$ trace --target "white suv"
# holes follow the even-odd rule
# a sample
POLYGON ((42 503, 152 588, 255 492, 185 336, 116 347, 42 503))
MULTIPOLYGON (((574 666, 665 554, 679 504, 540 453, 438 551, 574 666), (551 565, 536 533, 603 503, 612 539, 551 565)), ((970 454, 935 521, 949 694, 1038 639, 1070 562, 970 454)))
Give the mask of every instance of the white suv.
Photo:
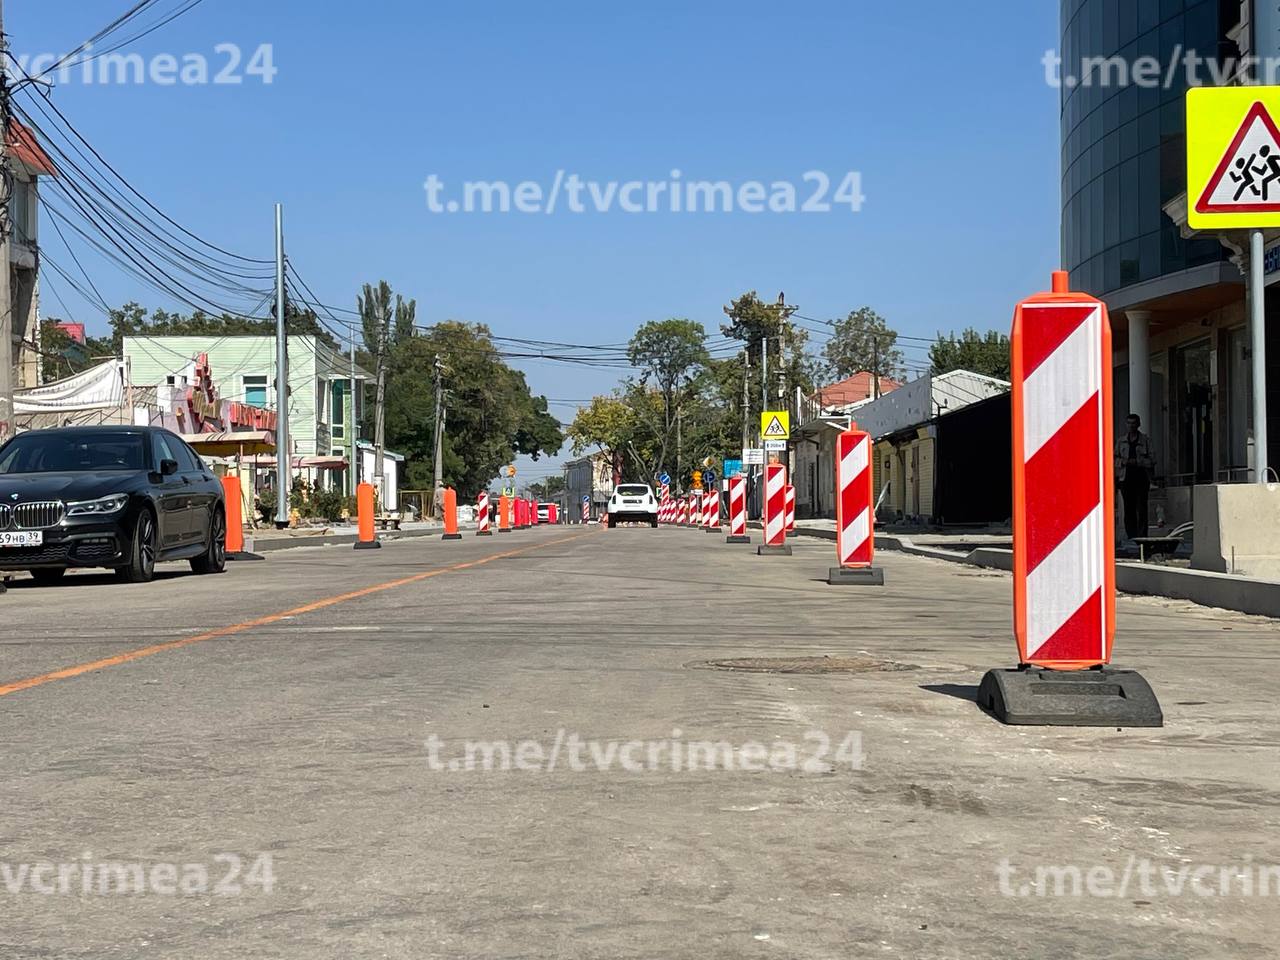
POLYGON ((608 527, 613 528, 619 522, 644 522, 655 528, 658 526, 658 504, 652 488, 646 484, 622 484, 615 488, 608 504, 608 527))

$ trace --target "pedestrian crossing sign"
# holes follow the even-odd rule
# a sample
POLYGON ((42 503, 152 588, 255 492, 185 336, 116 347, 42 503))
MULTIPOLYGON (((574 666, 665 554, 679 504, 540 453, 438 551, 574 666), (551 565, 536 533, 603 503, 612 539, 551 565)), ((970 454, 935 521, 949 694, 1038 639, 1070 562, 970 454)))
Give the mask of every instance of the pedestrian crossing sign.
POLYGON ((1190 228, 1204 230, 1257 229, 1280 227, 1280 130, 1275 119, 1280 116, 1280 87, 1197 87, 1187 93, 1187 215, 1190 228))
POLYGON ((761 416, 761 437, 766 440, 786 440, 790 439, 789 418, 789 411, 765 411, 761 416))

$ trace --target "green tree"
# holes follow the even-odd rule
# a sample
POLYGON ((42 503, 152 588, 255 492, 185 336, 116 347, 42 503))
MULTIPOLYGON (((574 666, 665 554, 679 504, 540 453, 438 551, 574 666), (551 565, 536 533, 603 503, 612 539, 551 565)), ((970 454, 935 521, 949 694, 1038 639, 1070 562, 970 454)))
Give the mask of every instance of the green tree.
MULTIPOLYGON (((110 311, 108 320, 112 329, 111 350, 116 356, 122 356, 122 344, 124 336, 227 336, 242 335, 275 336, 276 322, 271 318, 255 318, 226 314, 216 316, 197 311, 189 315, 156 309, 149 313, 137 303, 129 302, 118 309, 110 311)), ((286 302, 286 330, 289 335, 307 335, 317 337, 335 349, 341 349, 337 341, 321 323, 315 313, 309 309, 301 309, 291 302, 286 302)))
POLYGON ((543 499, 551 499, 566 489, 565 479, 561 474, 548 477, 541 481, 530 483, 528 489, 536 497, 543 499))
POLYGON ((73 340, 67 332, 58 327, 59 319, 51 318, 41 323, 40 340, 42 359, 41 383, 47 383, 73 376, 103 362, 105 358, 116 355, 111 338, 87 336, 83 345, 73 340))
POLYGON ((706 333, 702 324, 690 320, 673 318, 665 321, 651 321, 641 326, 628 344, 628 354, 631 364, 640 370, 640 376, 626 385, 628 397, 636 413, 649 428, 652 436, 646 456, 633 448, 633 453, 651 475, 664 467, 677 465, 667 463, 674 446, 678 421, 698 392, 700 382, 707 370, 709 356, 705 345, 706 333))
POLYGON ((832 336, 822 351, 832 379, 843 379, 863 371, 870 372, 873 376, 901 380, 904 366, 903 352, 896 346, 898 334, 888 327, 886 320, 874 310, 865 306, 849 313, 844 319, 835 322, 832 336))
POLYGON ((938 375, 960 369, 1008 381, 1011 375, 1010 337, 994 329, 983 334, 971 327, 957 335, 954 331, 947 335, 939 334, 938 339, 930 348, 931 373, 938 375))
POLYGON ((442 472, 445 483, 456 488, 462 500, 472 498, 496 476, 500 468, 521 453, 535 458, 558 452, 565 442, 558 423, 547 411, 546 397, 532 397, 523 374, 507 366, 495 350, 487 327, 448 320, 391 345, 388 351, 388 388, 386 400, 386 441, 389 448, 406 455, 406 482, 409 488, 431 489, 434 465, 435 359, 440 356, 447 413, 442 455, 442 472))

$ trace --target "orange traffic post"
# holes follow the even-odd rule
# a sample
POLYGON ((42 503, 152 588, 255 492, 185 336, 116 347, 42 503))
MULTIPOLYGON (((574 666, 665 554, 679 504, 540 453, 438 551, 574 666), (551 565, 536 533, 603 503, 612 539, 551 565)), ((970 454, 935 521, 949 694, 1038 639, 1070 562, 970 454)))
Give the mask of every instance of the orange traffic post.
POLYGON ((242 490, 239 476, 228 476, 221 479, 224 492, 225 518, 226 527, 225 536, 225 549, 227 557, 231 559, 244 551, 244 538, 242 508, 242 490))
POLYGON ((443 540, 461 540, 462 536, 458 529, 457 512, 457 497, 455 489, 446 487, 442 492, 444 528, 443 540))
POLYGON ((354 549, 375 549, 380 548, 381 544, 376 537, 374 526, 375 504, 375 493, 373 485, 368 483, 362 483, 357 486, 358 536, 354 549))
POLYGON ((510 533, 512 528, 512 502, 510 497, 504 494, 500 496, 499 507, 499 520, 498 533, 510 533))
POLYGON ((1111 668, 1115 615, 1111 330, 1106 304, 1090 295, 1070 291, 1067 272, 1055 272, 1051 291, 1025 298, 1015 310, 1011 336, 1013 487, 1013 606, 1018 668, 989 671, 980 683, 977 702, 1007 724, 1136 727, 1163 726, 1162 710, 1148 682, 1135 671, 1111 668))

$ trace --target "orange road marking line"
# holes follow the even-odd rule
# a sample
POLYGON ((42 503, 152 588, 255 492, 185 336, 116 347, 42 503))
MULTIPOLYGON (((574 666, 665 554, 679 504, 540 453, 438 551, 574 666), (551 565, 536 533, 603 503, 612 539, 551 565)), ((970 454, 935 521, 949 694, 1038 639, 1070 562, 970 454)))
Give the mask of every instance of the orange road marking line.
POLYGON ((586 534, 578 534, 524 547, 390 581, 316 601, 291 609, 216 629, 194 636, 137 649, 118 655, 62 669, 0 686, 0 697, 5 696, 56 681, 71 678, 205 641, 235 635, 254 628, 271 624, 385 591, 419 582, 448 573, 461 571, 551 545, 578 539, 586 534))

